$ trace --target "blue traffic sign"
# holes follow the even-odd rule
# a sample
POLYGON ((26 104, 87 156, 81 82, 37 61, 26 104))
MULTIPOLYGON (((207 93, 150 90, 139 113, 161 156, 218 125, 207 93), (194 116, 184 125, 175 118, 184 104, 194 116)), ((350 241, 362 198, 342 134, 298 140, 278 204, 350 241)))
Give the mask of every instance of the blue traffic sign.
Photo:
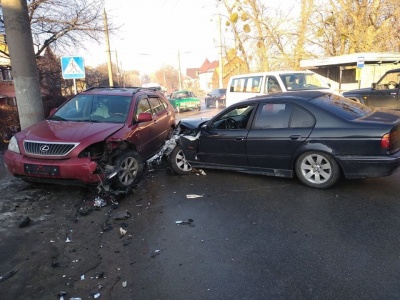
POLYGON ((365 64, 364 59, 364 57, 358 57, 357 62, 357 68, 363 68, 365 64))
POLYGON ((84 62, 83 57, 61 57, 61 59, 62 75, 64 79, 80 79, 85 78, 85 73, 84 62))

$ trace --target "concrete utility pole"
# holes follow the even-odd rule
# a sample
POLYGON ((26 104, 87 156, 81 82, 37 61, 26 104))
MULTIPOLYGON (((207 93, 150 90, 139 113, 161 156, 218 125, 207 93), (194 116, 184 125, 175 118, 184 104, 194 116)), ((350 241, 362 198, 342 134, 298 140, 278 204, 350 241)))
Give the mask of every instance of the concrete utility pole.
POLYGON ((104 24, 106 43, 107 60, 108 68, 109 84, 110 88, 114 86, 113 82, 112 65, 111 54, 108 29, 108 25, 106 11, 104 8, 104 24))
POLYGON ((15 89, 21 129, 24 129, 44 119, 43 103, 41 96, 39 79, 34 51, 32 35, 28 15, 27 0, 1 0, 3 10, 5 27, 11 62, 13 78, 15 89))

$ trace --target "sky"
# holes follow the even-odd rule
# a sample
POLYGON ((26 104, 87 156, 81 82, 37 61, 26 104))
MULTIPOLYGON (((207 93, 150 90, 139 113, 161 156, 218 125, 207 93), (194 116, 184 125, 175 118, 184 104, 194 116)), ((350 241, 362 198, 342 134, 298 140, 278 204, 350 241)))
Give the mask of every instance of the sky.
MULTIPOLYGON (((180 57, 181 70, 183 71, 187 68, 199 68, 206 59, 210 61, 218 60, 218 26, 217 19, 218 9, 216 0, 144 0, 140 1, 124 0, 106 0, 106 9, 108 21, 116 26, 121 26, 117 33, 110 35, 110 47, 113 64, 117 60, 123 70, 138 70, 143 73, 150 74, 157 70, 162 68, 163 64, 178 68, 178 52, 180 57)), ((77 55, 84 56, 85 66, 95 66, 107 62, 105 37, 99 45, 90 45, 87 50, 82 50, 77 55)))

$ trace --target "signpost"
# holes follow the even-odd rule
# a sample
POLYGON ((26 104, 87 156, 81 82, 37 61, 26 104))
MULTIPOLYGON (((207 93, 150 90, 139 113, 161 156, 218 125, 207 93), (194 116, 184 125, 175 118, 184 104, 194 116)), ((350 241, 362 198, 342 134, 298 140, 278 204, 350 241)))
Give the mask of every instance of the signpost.
POLYGON ((61 59, 62 75, 64 79, 73 79, 74 83, 74 86, 75 94, 77 93, 76 84, 76 79, 81 79, 85 78, 85 70, 83 57, 71 56, 69 57, 61 57, 61 59))
POLYGON ((357 60, 356 78, 356 79, 358 82, 358 88, 360 88, 361 82, 361 73, 362 69, 365 65, 365 62, 364 57, 358 57, 357 60))

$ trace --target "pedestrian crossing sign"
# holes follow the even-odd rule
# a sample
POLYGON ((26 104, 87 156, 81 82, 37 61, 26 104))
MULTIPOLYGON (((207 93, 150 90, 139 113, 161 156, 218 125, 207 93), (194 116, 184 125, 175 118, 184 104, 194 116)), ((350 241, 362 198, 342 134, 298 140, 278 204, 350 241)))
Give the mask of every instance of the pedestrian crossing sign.
POLYGON ((80 79, 85 78, 85 73, 84 62, 83 57, 61 57, 61 59, 62 75, 64 79, 80 79))

